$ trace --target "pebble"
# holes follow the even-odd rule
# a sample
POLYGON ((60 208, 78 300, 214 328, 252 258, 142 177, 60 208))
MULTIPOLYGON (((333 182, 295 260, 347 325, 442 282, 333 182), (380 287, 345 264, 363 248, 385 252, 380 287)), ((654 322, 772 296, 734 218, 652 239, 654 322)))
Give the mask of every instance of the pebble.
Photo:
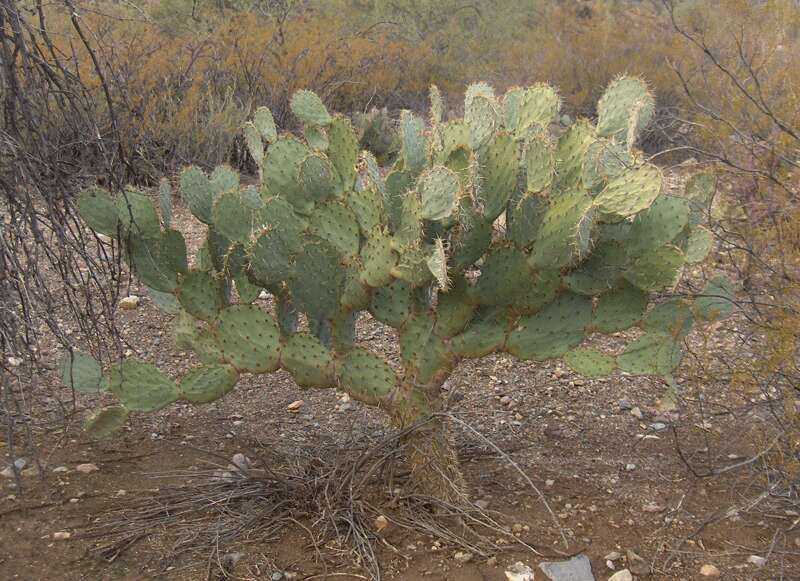
POLYGON ((484 510, 489 507, 489 501, 481 499, 482 500, 478 500, 474 503, 477 508, 484 510))
POLYGON ((473 558, 472 553, 459 551, 454 554, 454 558, 456 562, 462 563, 466 563, 470 562, 473 558))
POLYGON ((241 453, 236 453, 232 458, 232 463, 234 467, 240 471, 244 472, 248 471, 251 467, 251 462, 249 458, 241 453))
POLYGON ((59 466, 51 470, 55 473, 65 473, 69 471, 68 467, 66 466, 59 466))
POLYGON ((630 414, 634 417, 641 420, 643 418, 643 414, 640 408, 638 407, 634 407, 630 410, 630 414))
POLYGON ((304 404, 304 400, 297 400, 287 405, 287 410, 292 413, 296 413, 301 409, 304 404))
POLYGON ((636 469, 636 464, 631 463, 627 463, 625 467, 626 471, 632 471, 636 469))
POLYGON ((534 572, 530 567, 522 562, 516 562, 505 571, 505 574, 507 581, 534 581, 534 572))
POLYGON ((23 362, 23 359, 18 357, 17 357, 12 356, 7 358, 8 364, 12 367, 16 367, 20 366, 23 362))
MULTIPOLYGON (((14 470, 12 466, 8 466, 8 467, 1 471, 0 472, 0 476, 7 478, 14 478, 14 470)), ((25 467, 27 465, 27 461, 23 458, 19 458, 14 461, 14 466, 16 466, 17 470, 21 472, 25 467)))
POLYGON ((588 558, 585 554, 580 554, 567 561, 551 562, 546 562, 540 563, 539 567, 545 574, 550 579, 554 581, 595 581, 591 568, 591 564, 588 558))
POLYGON ((715 566, 711 564, 704 564, 700 570, 700 574, 705 577, 720 577, 721 574, 719 569, 715 566))
POLYGON ((84 464, 80 464, 75 467, 76 471, 81 473, 86 474, 96 471, 100 471, 96 464, 90 463, 86 463, 84 464))
POLYGON ((512 402, 512 400, 510 396, 505 395, 500 398, 500 402, 502 405, 509 406, 512 402))
POLYGON ((659 513, 664 511, 667 508, 654 502, 651 502, 644 506, 642 510, 647 513, 659 513))
POLYGON ((605 555, 604 559, 606 560, 615 561, 621 559, 622 555, 617 551, 613 551, 605 555))
POLYGON ((632 550, 627 550, 626 553, 627 564, 631 573, 639 577, 641 577, 651 574, 650 566, 648 562, 632 550))
POLYGON ((71 538, 71 533, 66 531, 62 531, 58 532, 54 532, 52 536, 54 540, 66 540, 71 538))
POLYGON ((767 559, 761 556, 756 555, 752 555, 748 557, 747 562, 756 566, 757 567, 763 567, 766 563, 767 559))
POLYGON ((493 556, 489 557, 486 561, 486 565, 492 567, 496 566, 497 564, 497 557, 493 556))
POLYGON ((375 518, 374 525, 377 532, 380 532, 389 526, 389 522, 387 518, 383 515, 379 515, 379 516, 375 518))
POLYGON ((119 302, 119 308, 126 310, 131 310, 135 309, 139 306, 140 302, 140 297, 135 295, 131 295, 121 299, 119 302))
POLYGON ((628 569, 624 569, 609 577, 609 581, 633 581, 633 577, 631 573, 628 569))
POLYGON ((666 429, 668 425, 662 422, 655 422, 649 425, 650 428, 655 431, 662 431, 666 429))
POLYGON ((555 481, 551 479, 549 479, 545 481, 546 488, 547 487, 551 487, 554 485, 555 481))
POLYGON ((626 398, 624 398, 619 401, 618 406, 621 411, 628 411, 632 409, 633 407, 632 403, 626 398))

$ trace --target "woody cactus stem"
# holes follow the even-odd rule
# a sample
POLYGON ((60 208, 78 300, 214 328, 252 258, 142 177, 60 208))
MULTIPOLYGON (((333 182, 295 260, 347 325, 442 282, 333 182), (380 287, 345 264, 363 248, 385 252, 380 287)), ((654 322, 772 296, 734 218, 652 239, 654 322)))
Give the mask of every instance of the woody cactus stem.
MULTIPOLYGON (((730 283, 714 280, 714 300, 661 299, 660 293, 676 288, 685 264, 702 260, 710 247, 708 232, 700 225, 715 189, 712 175, 695 176, 683 195, 664 193, 660 169, 646 162, 634 143, 653 115, 653 97, 641 80, 623 76, 612 83, 598 104, 598 121, 580 120, 558 135, 551 130, 559 115, 560 97, 549 85, 510 89, 501 99, 484 83, 467 88, 464 119, 443 121, 441 95, 433 89, 432 127, 408 111, 401 113, 397 135, 400 149, 393 167, 383 171, 370 153, 363 151, 348 119, 328 112, 316 94, 300 90, 291 101, 292 110, 302 122, 304 138, 278 133, 268 109, 259 109, 245 129, 247 146, 260 168, 260 186, 242 186, 232 168, 218 167, 210 174, 188 167, 179 178, 183 199, 198 220, 208 225, 208 236, 190 268, 183 237, 142 193, 128 192, 119 198, 95 189, 79 196, 80 211, 90 228, 123 241, 128 263, 143 283, 164 297, 173 295, 182 344, 192 348, 202 363, 177 383, 149 365, 129 359, 99 375, 99 366, 88 358, 72 361, 67 381, 78 389, 107 389, 118 397, 121 405, 100 410, 86 425, 96 435, 106 435, 125 421, 129 411, 155 411, 179 399, 202 403, 224 396, 244 373, 269 373, 283 367, 301 387, 338 387, 364 403, 383 407, 400 427, 429 416, 441 407, 440 388, 461 359, 503 352, 534 362, 561 357, 573 370, 589 376, 608 375, 618 368, 630 373, 669 376, 680 362, 683 339, 697 319, 709 320, 727 313, 730 283), (357 340, 354 321, 364 311, 398 332, 402 364, 396 367, 357 340), (614 333, 636 326, 645 331, 617 354, 593 347, 597 334, 614 333), (259 298, 264 291, 276 298, 273 311, 259 298), (81 364, 92 368, 83 384, 81 364), (505 230, 493 227, 504 216, 505 230)), ((426 437, 429 445, 411 455, 415 478, 433 493, 463 482, 446 436, 430 425, 426 437)))

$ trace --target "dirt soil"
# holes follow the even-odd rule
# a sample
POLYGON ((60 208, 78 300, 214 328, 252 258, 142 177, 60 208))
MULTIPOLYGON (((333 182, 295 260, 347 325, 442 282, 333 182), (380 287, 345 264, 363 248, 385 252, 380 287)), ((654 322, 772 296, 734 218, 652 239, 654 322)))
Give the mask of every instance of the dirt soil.
MULTIPOLYGON (((771 485, 763 465, 767 457, 714 477, 701 477, 705 471, 742 462, 765 448, 771 436, 764 420, 768 411, 756 401, 745 411, 721 385, 699 385, 680 377, 682 399, 674 411, 658 411, 665 385, 657 380, 620 375, 598 380, 581 379, 559 364, 531 364, 500 355, 464 363, 447 384, 454 413, 509 455, 503 458, 485 441, 454 425, 473 498, 503 515, 508 532, 493 535, 510 547, 515 536, 527 541, 546 557, 515 547, 490 555, 464 554, 463 549, 391 523, 376 536, 384 580, 503 580, 508 566, 520 560, 536 570, 536 579, 545 579, 538 563, 554 559, 557 550, 586 553, 598 581, 625 567, 648 579, 699 579, 702 565, 715 565, 722 579, 800 579, 800 527, 779 535, 800 517, 793 505, 759 495, 771 485), (543 503, 508 462, 511 458, 544 494, 570 543, 569 550, 560 545, 559 532, 543 503), (767 558, 762 567, 747 560, 753 555, 767 558)), ((223 579, 206 556, 174 558, 169 531, 152 532, 113 557, 98 550, 105 539, 84 539, 81 534, 130 499, 167 485, 185 483, 198 468, 219 465, 239 451, 253 457, 261 452, 341 448, 390 432, 381 412, 353 402, 334 390, 301 391, 285 373, 244 377, 235 391, 224 399, 205 406, 175 405, 153 416, 136 415, 118 437, 94 443, 81 432, 80 419, 99 399, 81 396, 72 415, 72 393, 58 382, 58 348, 46 345, 41 350, 46 367, 36 371, 29 389, 36 412, 30 421, 38 446, 39 472, 29 451, 17 452, 29 461, 23 475, 24 494, 15 488, 13 478, 0 478, 0 579, 49 580, 223 579), (77 466, 91 463, 99 469, 82 473, 77 466), (300 399, 304 402, 294 413, 286 407, 300 399)), ((349 551, 330 543, 314 551, 307 530, 317 515, 298 515, 297 524, 268 539, 248 536, 219 547, 219 555, 241 554, 228 579, 272 579, 275 573, 299 579, 367 579, 349 551)), ((118 312, 126 337, 139 356, 156 363, 175 378, 193 364, 192 355, 174 350, 169 335, 170 316, 159 312, 142 287, 131 291, 143 297, 138 309, 118 312)), ((393 354, 393 331, 367 318, 359 322, 359 338, 373 350, 393 354)), ((176 218, 196 248, 200 232, 188 230, 189 218, 183 210, 176 218)), ((3 468, 10 454, 4 436, 0 438, 3 468)), ((309 461, 307 451, 296 461, 309 461)))

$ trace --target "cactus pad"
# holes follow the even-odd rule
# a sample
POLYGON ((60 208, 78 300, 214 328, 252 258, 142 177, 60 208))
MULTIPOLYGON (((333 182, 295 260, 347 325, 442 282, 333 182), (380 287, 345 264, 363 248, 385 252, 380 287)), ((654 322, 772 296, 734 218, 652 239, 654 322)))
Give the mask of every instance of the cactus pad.
POLYGON ((177 292, 177 296, 181 306, 189 313, 200 320, 211 321, 216 317, 224 303, 222 284, 208 272, 197 270, 189 272, 182 277, 177 292))
POLYGON ((346 354, 338 366, 340 383, 354 398, 367 403, 375 403, 390 393, 397 383, 396 374, 382 358, 362 348, 355 348, 346 354))
POLYGON ((500 133, 489 143, 486 149, 480 157, 480 166, 481 184, 479 190, 479 196, 482 207, 482 213, 486 221, 494 221, 505 209, 514 191, 517 181, 517 173, 519 169, 519 162, 517 154, 517 145, 509 135, 500 133))
POLYGON ((96 393, 107 388, 103 380, 102 370, 99 363, 91 356, 76 350, 64 354, 62 365, 62 381, 65 386, 70 387, 82 393, 96 393))
POLYGON ((313 154, 308 156, 300 162, 299 169, 299 181, 311 202, 318 203, 325 200, 329 197, 337 195, 341 192, 341 185, 338 174, 328 158, 320 154, 313 154))
POLYGON ((517 326, 509 335, 506 348, 512 354, 522 359, 529 359, 539 361, 560 356, 583 341, 585 333, 591 322, 592 304, 588 297, 571 293, 564 293, 536 314, 521 318, 517 326))
POLYGON ((502 308, 490 307, 478 311, 462 332, 452 337, 450 344, 453 352, 457 355, 469 358, 478 358, 502 349, 506 341, 509 322, 507 314, 502 308))
POLYGON ((624 330, 636 324, 642 317, 647 306, 647 294, 624 281, 621 285, 599 296, 594 312, 592 323, 595 329, 604 333, 611 333, 624 330))
POLYGON ((291 96, 290 105, 292 111, 302 122, 307 124, 325 126, 330 124, 332 119, 317 93, 307 90, 298 90, 291 96))
POLYGON ((272 113, 267 107, 259 107, 255 112, 253 118, 253 123, 259 133, 262 140, 268 143, 271 143, 277 140, 277 130, 272 113))
POLYGON ((212 224, 212 213, 213 191, 211 183, 205 173, 200 169, 196 167, 189 167, 182 172, 180 179, 181 191, 183 198, 193 215, 205 224, 212 224))
POLYGON ((128 234, 132 237, 150 239, 157 238, 160 234, 160 220, 154 205, 144 194, 133 191, 127 191, 117 198, 117 209, 121 227, 128 234))
POLYGON ((275 371, 279 366, 280 346, 280 333, 277 325, 272 317, 254 305, 234 305, 223 309, 215 323, 214 332, 217 343, 221 348, 225 360, 238 370, 259 373, 275 371))
POLYGON ((309 218, 309 229, 310 233, 330 243, 342 256, 347 257, 355 256, 359 250, 359 226, 355 215, 345 204, 337 200, 331 200, 324 204, 317 206, 309 218))
POLYGON ((208 403, 219 399, 232 390, 238 380, 238 372, 231 365, 213 365, 199 367, 190 371, 180 382, 179 389, 182 397, 193 403, 208 403))
POLYGON ((77 200, 78 208, 82 218, 95 232, 109 236, 116 237, 118 233, 118 228, 120 219, 116 203, 109 193, 102 190, 88 190, 80 193, 77 200))
POLYGON ((332 352, 323 345, 315 336, 305 333, 297 333, 290 336, 281 350, 281 366, 291 374, 296 383, 302 387, 327 387, 333 384, 335 378, 332 352))
POLYGON ((590 378, 606 376, 612 373, 616 367, 616 362, 614 358, 608 355, 598 351, 590 349, 573 349, 565 354, 563 359, 569 368, 582 375, 590 378))
POLYGON ((662 179, 660 171, 655 167, 648 164, 635 169, 630 170, 610 180, 606 186, 595 198, 595 205, 606 222, 616 222, 634 215, 650 206, 658 196, 661 190, 662 179))
POLYGON ((689 218, 689 206, 685 199, 673 196, 659 195, 651 206, 637 215, 633 221, 630 230, 626 249, 629 256, 641 256, 671 242, 684 230, 689 218))
POLYGON ((648 313, 643 322, 643 327, 647 332, 667 334, 676 339, 681 339, 687 335, 691 329, 694 323, 691 308, 687 302, 679 299, 674 299, 662 303, 656 306, 648 313))
POLYGON ((649 125, 653 118, 655 110, 655 104, 653 96, 643 81, 633 77, 622 76, 611 82, 598 103, 598 113, 597 134, 602 137, 612 137, 617 140, 632 145, 635 139, 631 139, 630 135, 636 136, 649 125))
POLYGON ((655 250, 637 259, 624 274, 625 278, 640 289, 647 291, 658 291, 675 288, 679 279, 685 262, 685 256, 676 246, 666 245, 655 250))
POLYGON ((531 259, 532 263, 536 268, 547 269, 558 268, 572 264, 584 258, 589 253, 591 242, 591 232, 594 222, 594 214, 592 198, 579 191, 572 194, 565 194, 556 199, 543 216, 540 230, 534 243, 531 259))
POLYGON ((668 334, 658 333, 646 333, 627 346, 624 352, 617 357, 617 362, 620 369, 629 373, 643 375, 669 375, 680 363, 682 357, 680 345, 668 334))
POLYGON ((337 116, 333 120, 327 130, 328 132, 329 146, 327 152, 328 157, 337 171, 340 181, 342 191, 352 190, 356 176, 356 167, 358 160, 359 144, 350 122, 345 118, 337 116))
POLYGON ((428 220, 443 220, 452 216, 458 207, 461 196, 461 186, 458 176, 450 170, 442 166, 436 166, 421 174, 418 180, 417 185, 421 201, 421 218, 428 220))
POLYGON ((695 309, 699 318, 709 321, 713 321, 727 316, 733 311, 735 296, 735 288, 731 282, 724 276, 716 276, 707 285, 703 291, 703 295, 696 300, 695 305, 695 309))
POLYGON ((129 410, 121 406, 110 406, 99 410, 86 419, 83 426, 90 437, 98 439, 103 439, 109 436, 122 427, 128 419, 129 414, 129 410))
POLYGON ((159 410, 176 401, 180 396, 177 386, 168 378, 151 365, 136 360, 127 360, 110 370, 109 379, 109 388, 122 402, 126 408, 132 411, 151 412, 159 410))

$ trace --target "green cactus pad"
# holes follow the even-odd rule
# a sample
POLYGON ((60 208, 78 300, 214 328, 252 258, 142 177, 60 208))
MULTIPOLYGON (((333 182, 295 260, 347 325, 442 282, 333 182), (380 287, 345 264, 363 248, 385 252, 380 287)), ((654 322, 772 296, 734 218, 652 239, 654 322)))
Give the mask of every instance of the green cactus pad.
POLYGON ((591 323, 592 311, 591 298, 567 292, 562 294, 536 314, 521 318, 517 326, 509 335, 506 347, 507 351, 519 358, 540 361, 564 355, 567 351, 581 343, 587 329, 591 323))
POLYGON ((604 333, 611 333, 624 330, 634 325, 641 320, 648 303, 648 294, 623 281, 621 285, 599 296, 595 308, 592 323, 595 329, 604 333))
POLYGON ((656 333, 667 334, 676 339, 683 339, 690 331, 693 325, 694 321, 690 306, 686 301, 679 299, 672 299, 656 306, 648 313, 643 322, 642 326, 647 332, 656 333))
POLYGON ((371 189, 364 189, 366 190, 347 192, 346 203, 356 216, 361 232, 365 234, 369 232, 377 226, 388 223, 384 209, 384 198, 378 191, 371 189))
POLYGON ((696 315, 703 320, 712 321, 726 317, 733 311, 736 290, 733 284, 724 276, 716 276, 708 283, 703 291, 703 296, 697 298, 694 304, 696 315))
POLYGON ((626 247, 629 256, 637 257, 653 251, 659 247, 671 242, 684 230, 689 218, 689 207, 687 201, 683 198, 665 195, 659 195, 651 206, 637 215, 631 226, 626 247))
POLYGON ((674 288, 677 284, 683 269, 685 258, 680 249, 671 245, 666 245, 638 258, 624 274, 625 278, 640 289, 647 291, 660 291, 674 288))
POLYGON ((240 182, 239 174, 234 169, 227 165, 220 165, 215 168, 209 179, 213 194, 215 198, 221 194, 227 192, 239 190, 240 182))
POLYGON ((529 279, 518 300, 510 306, 510 311, 516 314, 531 314, 538 311, 551 302, 555 297, 562 284, 562 277, 560 271, 556 270, 540 270, 534 272, 533 276, 529 279))
POLYGON ((500 116, 495 104, 494 100, 482 95, 476 95, 465 104, 465 109, 464 120, 469 130, 469 146, 473 151, 477 151, 487 144, 498 127, 500 120, 500 116))
POLYGON ((385 206, 389 223, 390 229, 393 233, 396 233, 402 219, 403 203, 407 192, 414 186, 414 178, 409 172, 403 171, 392 171, 386 177, 385 184, 386 182, 385 206))
POLYGON ((277 140, 277 128, 271 111, 266 107, 259 107, 255 112, 253 118, 253 123, 264 142, 271 143, 277 140))
POLYGON ((206 271, 194 270, 184 275, 181 279, 177 292, 177 296, 181 305, 188 313, 201 320, 210 321, 216 318, 224 303, 222 283, 206 271))
POLYGON ((421 240, 423 233, 423 226, 421 202, 420 197, 414 192, 410 192, 402 198, 402 205, 399 223, 395 232, 395 239, 401 244, 417 244, 421 240))
POLYGON ((655 107, 655 101, 646 84, 638 78, 622 76, 611 82, 598 103, 598 111, 597 134, 602 137, 611 137, 618 141, 631 145, 635 142, 635 138, 648 126, 654 117, 655 107))
POLYGON ((392 238, 381 226, 370 231, 361 250, 361 260, 362 264, 361 281, 371 287, 380 287, 389 284, 392 279, 392 272, 396 265, 398 257, 392 247, 392 238))
POLYGON ((154 239, 159 237, 161 231, 160 220, 155 207, 148 197, 141 193, 133 191, 127 191, 117 198, 117 209, 121 227, 124 232, 135 238, 154 239))
POLYGON ((77 200, 78 208, 81 216, 90 228, 96 232, 102 234, 109 236, 116 237, 118 233, 118 228, 120 220, 116 202, 108 192, 101 190, 88 190, 80 193, 77 200))
POLYGON ((708 173, 699 173, 692 176, 687 182, 685 188, 685 195, 689 202, 690 208, 690 224, 694 226, 705 222, 715 194, 717 185, 715 175, 708 173))
POLYGON ((307 144, 308 144, 311 149, 321 152, 326 152, 330 144, 327 133, 324 127, 313 125, 306 125, 303 130, 303 134, 307 144))
POLYGON ((463 276, 459 275, 454 278, 452 286, 447 292, 439 292, 436 313, 436 321, 434 332, 441 337, 451 337, 461 332, 474 315, 476 308, 468 299, 468 286, 463 276))
POLYGON ((462 195, 460 180, 454 172, 442 166, 436 166, 420 174, 417 185, 421 201, 421 218, 428 220, 443 220, 452 216, 457 209, 462 195))
POLYGON ((651 165, 646 165, 630 170, 610 180, 602 191, 595 197, 595 205, 605 221, 610 222, 617 222, 634 215, 650 206, 658 196, 661 191, 662 177, 659 169, 651 165))
POLYGON ((589 253, 591 242, 591 232, 594 222, 593 200, 587 195, 579 191, 571 194, 565 194, 557 198, 543 216, 542 223, 531 254, 531 262, 538 269, 552 269, 571 265, 583 259, 589 253))
POLYGON ((320 203, 330 197, 341 193, 341 184, 338 174, 328 158, 320 154, 312 154, 307 157, 300 163, 299 170, 299 179, 300 183, 305 190, 310 200, 316 203, 320 203))
POLYGON ((280 333, 274 318, 254 305, 235 305, 224 308, 215 322, 214 334, 226 361, 240 371, 247 371, 255 373, 263 373, 275 371, 279 367, 280 351, 280 333))
POLYGON ((247 242, 252 231, 253 219, 253 210, 243 203, 239 191, 232 190, 220 194, 216 199, 212 207, 212 221, 216 230, 223 235, 233 241, 247 242))
POLYGON ((281 366, 289 372, 297 384, 302 387, 330 387, 335 380, 333 353, 328 349, 313 335, 306 333, 297 333, 289 336, 281 351, 281 366))
POLYGON ((372 294, 369 311, 376 319, 385 324, 395 328, 399 328, 409 316, 412 308, 411 286, 404 281, 398 280, 387 286, 376 288, 372 294))
POLYGON ((480 171, 481 181, 479 191, 479 197, 482 208, 482 214, 487 221, 493 221, 505 210, 509 200, 514 192, 517 181, 517 175, 519 168, 519 162, 517 152, 517 145, 509 134, 500 133, 494 137, 480 156, 480 171))
POLYGON ((440 290, 445 291, 449 288, 450 282, 448 271, 447 258, 444 246, 444 242, 441 238, 437 237, 431 246, 430 251, 427 255, 425 261, 429 270, 438 284, 440 290))
POLYGON ((351 257, 358 254, 360 241, 359 232, 359 227, 356 216, 345 204, 337 200, 331 200, 316 207, 309 219, 309 231, 314 235, 328 242, 344 257, 351 257))
POLYGON ((240 303, 251 303, 259 297, 262 287, 255 284, 250 280, 246 272, 242 271, 234 275, 234 280, 240 303))
POLYGON ((593 125, 585 119, 581 119, 571 126, 560 138, 556 150, 556 178, 553 185, 554 189, 559 192, 570 191, 577 187, 580 183, 585 155, 589 146, 595 138, 593 125))
POLYGON ((184 201, 194 216, 202 222, 206 224, 212 224, 212 212, 213 190, 210 180, 202 170, 196 167, 189 167, 184 170, 180 178, 181 193, 184 201))
POLYGON ((405 363, 405 375, 412 377, 415 384, 426 385, 440 381, 447 376, 452 368, 454 356, 443 339, 433 334, 432 330, 433 322, 429 317, 421 316, 412 316, 400 330, 400 340, 401 356, 405 363))
POLYGON ((347 269, 340 304, 345 311, 359 311, 367 309, 370 303, 370 288, 361 281, 359 268, 355 265, 350 265, 347 269))
POLYGON ((350 395, 357 399, 366 403, 377 403, 379 399, 388 396, 397 383, 397 378, 394 372, 382 358, 362 348, 355 348, 346 354, 338 366, 340 382, 350 395))
POLYGON ((118 406, 110 406, 97 411, 87 418, 83 425, 84 430, 94 439, 102 439, 106 438, 121 428, 125 423, 129 416, 129 410, 124 407, 118 406))
POLYGON ((451 350, 457 355, 469 358, 478 358, 483 357, 495 351, 503 349, 506 340, 509 323, 507 314, 503 308, 491 307, 484 309, 480 309, 462 332, 452 337, 450 342, 451 350))
POLYGON ((515 247, 511 246, 500 246, 493 249, 485 255, 480 276, 472 291, 475 301, 482 305, 513 305, 531 284, 533 272, 528 264, 527 256, 515 247))
POLYGON ((147 292, 154 304, 163 312, 169 314, 178 314, 181 310, 180 306, 174 294, 170 292, 163 292, 150 288, 148 288, 147 292))
POLYGON ((537 133, 527 140, 525 144, 525 157, 526 185, 528 193, 539 193, 550 187, 554 179, 556 162, 555 148, 547 133, 537 133))
POLYGON ((250 277, 264 287, 269 287, 277 285, 288 278, 291 272, 293 254, 299 250, 299 235, 297 239, 297 243, 293 244, 287 241, 287 237, 277 229, 267 229, 257 236, 255 241, 249 250, 249 271, 250 277))
POLYGON ((461 271, 470 266, 480 259, 489 247, 492 239, 492 223, 481 219, 472 219, 469 224, 462 224, 453 235, 451 245, 451 258, 450 263, 452 271, 461 271))
POLYGON ((153 366, 136 360, 127 360, 110 370, 109 381, 109 388, 122 402, 126 408, 132 411, 151 412, 159 410, 176 401, 180 395, 176 384, 165 376, 153 366))
POLYGON ((625 146, 611 140, 600 139, 590 143, 585 154, 582 169, 582 181, 585 187, 593 191, 599 191, 613 178, 618 177, 634 165, 634 160, 625 146))
POLYGON ((71 354, 67 351, 64 355, 62 363, 62 381, 65 386, 70 387, 81 393, 96 393, 107 388, 103 380, 102 370, 99 363, 91 356, 74 349, 71 354))
POLYGON ((527 88, 511 88, 505 95, 503 101, 503 122, 505 127, 514 132, 517 137, 522 137, 531 126, 545 128, 554 121, 560 109, 560 98, 554 89, 548 85, 538 84, 527 88))
POLYGON ((644 375, 660 375, 665 376, 671 374, 680 363, 682 356, 681 346, 669 335, 661 333, 646 333, 627 346, 624 352, 617 357, 617 361, 619 368, 631 374, 644 375))
POLYGON ((265 153, 264 143, 261 135, 255 124, 251 122, 246 122, 243 126, 243 134, 247 150, 258 167, 262 166, 265 153))
POLYGON ((507 236, 519 249, 527 249, 533 244, 538 234, 545 214, 549 206, 547 198, 541 195, 525 195, 517 202, 510 205, 507 220, 507 236))
POLYGON ((177 286, 177 274, 187 272, 186 246, 182 236, 179 232, 172 230, 165 230, 159 239, 151 240, 133 238, 128 245, 128 260, 139 279, 147 286, 161 292, 172 292, 177 286))
POLYGON ((333 245, 322 239, 309 237, 303 243, 302 251, 297 255, 288 284, 293 300, 298 309, 312 316, 323 316, 338 312, 345 280, 345 271, 340 262, 340 255, 333 245))
POLYGON ((685 241, 683 247, 687 263, 698 263, 703 262, 710 252, 713 246, 713 236, 709 230, 701 226, 696 226, 691 228, 685 241))
POLYGON ((441 164, 446 162, 456 150, 467 150, 469 146, 469 129, 465 123, 459 122, 448 122, 442 126, 441 132, 442 146, 442 150, 436 155, 436 162, 441 164))
POLYGON ((402 280, 408 283, 413 287, 422 287, 432 280, 432 274, 428 265, 428 256, 420 244, 413 245, 401 246, 399 249, 399 255, 396 266, 391 271, 391 276, 397 279, 402 280))
POLYGON ((608 355, 598 351, 590 349, 574 349, 567 352, 563 357, 564 361, 570 369, 586 377, 592 378, 610 375, 616 367, 616 362, 614 358, 608 355))
POLYGON ((195 331, 191 339, 191 348, 202 362, 211 365, 225 362, 225 357, 215 335, 210 328, 199 331, 195 331))
POLYGON ((405 110, 401 112, 399 123, 402 146, 401 153, 404 169, 414 175, 418 175, 427 163, 427 141, 425 137, 425 127, 424 120, 416 116, 410 111, 405 110))
POLYGON ((209 403, 222 397, 233 389, 238 379, 239 375, 235 368, 229 365, 212 365, 198 367, 190 371, 180 382, 179 388, 182 398, 193 403, 209 403))
POLYGON ((304 187, 300 180, 300 165, 311 153, 307 146, 293 137, 284 136, 280 138, 271 145, 267 151, 263 166, 264 182, 268 193, 275 196, 283 196, 299 213, 308 213, 314 205, 314 198, 304 187))
POLYGON ((339 174, 342 191, 352 190, 356 177, 356 166, 358 162, 359 143, 349 120, 342 117, 336 116, 327 129, 328 133, 329 145, 327 152, 328 157, 339 174))
POLYGON ((317 94, 308 90, 298 90, 292 96, 290 102, 290 107, 293 113, 304 123, 314 125, 327 126, 332 122, 332 118, 317 94))

